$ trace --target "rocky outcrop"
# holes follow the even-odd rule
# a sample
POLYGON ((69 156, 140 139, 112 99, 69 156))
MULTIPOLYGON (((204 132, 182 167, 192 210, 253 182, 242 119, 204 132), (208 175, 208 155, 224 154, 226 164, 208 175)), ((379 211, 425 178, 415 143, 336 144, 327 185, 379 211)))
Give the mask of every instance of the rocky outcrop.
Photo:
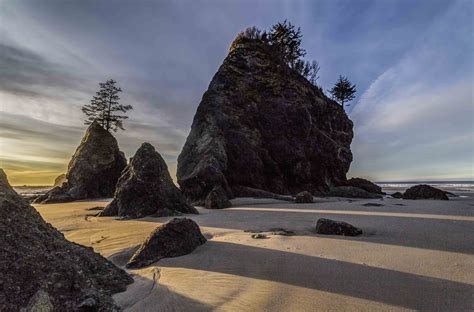
POLYGON ((53 185, 54 187, 58 186, 62 186, 63 183, 67 182, 66 174, 62 173, 64 174, 61 174, 55 178, 54 185, 53 185))
POLYGON ((313 196, 310 192, 306 191, 304 191, 297 194, 296 194, 295 198, 295 202, 298 203, 313 203, 313 196))
POLYGON ((28 311, 76 311, 84 300, 93 299, 95 303, 95 311, 114 311, 116 307, 110 295, 125 290, 127 285, 134 281, 125 272, 89 248, 67 241, 61 233, 43 220, 39 213, 15 192, 8 183, 5 173, 0 168, 0 311, 20 311, 23 307, 28 311))
POLYGON ((378 194, 370 193, 363 189, 357 187, 349 186, 339 186, 337 187, 332 187, 327 195, 333 197, 337 197, 358 198, 382 198, 382 194, 378 194))
POLYGON ((385 194, 379 186, 368 180, 360 178, 350 178, 346 183, 347 186, 350 186, 360 188, 370 193, 379 194, 385 195, 385 194))
POLYGON ((151 264, 163 258, 176 257, 185 255, 190 253, 198 247, 206 242, 205 238, 202 234, 198 225, 190 219, 184 218, 175 218, 168 222, 158 227, 152 232, 131 258, 127 264, 127 268, 140 268, 151 264))
POLYGON ((357 228, 350 224, 345 222, 332 220, 328 219, 322 218, 317 221, 316 228, 316 233, 320 234, 331 235, 355 236, 362 234, 362 229, 357 228))
POLYGON ((69 164, 66 176, 68 182, 54 188, 44 195, 37 198, 34 203, 49 203, 60 202, 90 198, 113 197, 116 183, 127 163, 124 154, 120 151, 116 140, 112 135, 96 122, 93 122, 89 127, 69 164))
POLYGON ((213 78, 199 105, 188 137, 178 160, 177 180, 185 195, 193 201, 203 201, 216 186, 220 186, 226 193, 228 198, 234 197, 234 189, 242 186, 280 194, 294 194, 306 190, 314 194, 329 190, 330 185, 337 185, 346 181, 346 174, 352 160, 350 145, 353 136, 352 123, 340 105, 328 98, 316 87, 284 63, 273 48, 258 40, 239 38, 233 43, 228 55, 213 78))
POLYGON ((447 196, 446 192, 428 185, 417 185, 407 189, 403 195, 404 200, 405 199, 426 199, 445 200, 449 200, 448 196, 447 196))
POLYGON ((157 216, 167 216, 176 215, 182 213, 190 213, 197 214, 198 212, 194 207, 187 203, 187 200, 173 182, 168 171, 167 165, 161 156, 150 143, 143 143, 136 153, 118 181, 116 191, 113 200, 98 216, 124 216, 137 218, 150 215, 157 216))

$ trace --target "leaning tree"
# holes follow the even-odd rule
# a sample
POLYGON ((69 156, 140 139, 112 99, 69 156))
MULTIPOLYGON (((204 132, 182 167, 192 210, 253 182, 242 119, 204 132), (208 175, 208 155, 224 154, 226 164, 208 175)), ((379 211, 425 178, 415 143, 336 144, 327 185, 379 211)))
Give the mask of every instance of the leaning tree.
POLYGON ((90 103, 83 106, 82 111, 87 117, 84 124, 88 125, 95 121, 96 121, 108 131, 116 131, 120 129, 124 130, 123 125, 123 120, 128 118, 128 116, 119 113, 125 113, 134 108, 130 105, 123 105, 119 103, 120 98, 118 94, 122 91, 120 87, 116 86, 116 80, 110 79, 105 82, 99 83, 99 91, 97 91, 95 96, 91 99, 90 103))

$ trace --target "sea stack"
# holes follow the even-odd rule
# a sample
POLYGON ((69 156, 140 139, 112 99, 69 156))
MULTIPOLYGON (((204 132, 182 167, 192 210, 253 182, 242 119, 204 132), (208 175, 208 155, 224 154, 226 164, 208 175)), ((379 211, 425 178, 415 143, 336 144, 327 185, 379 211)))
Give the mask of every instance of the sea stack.
POLYGON ((343 184, 352 159, 350 147, 353 136, 353 125, 341 106, 324 95, 322 91, 287 65, 273 47, 257 39, 250 39, 240 36, 233 42, 228 55, 213 78, 199 105, 188 137, 178 160, 177 176, 180 187, 190 200, 203 204, 210 193, 220 187, 226 192, 227 197, 246 196, 246 189, 257 189, 279 194, 295 194, 305 190, 315 194, 328 191, 331 186, 343 184))
POLYGON ((61 233, 43 220, 39 213, 14 191, 9 184, 4 171, 0 168, 0 245, 2 249, 0 253, 0 311, 22 311, 22 307, 29 311, 82 311, 81 307, 87 306, 92 311, 114 311, 117 309, 110 294, 126 290, 126 285, 133 282, 132 278, 122 270, 89 248, 67 241, 61 233))
POLYGON ((194 207, 189 204, 180 190, 176 187, 171 178, 166 164, 162 157, 150 143, 143 143, 136 153, 118 181, 116 190, 113 201, 100 213, 100 216, 124 216, 136 218, 152 215, 155 216, 168 216, 186 213, 197 214, 198 212, 194 207))
POLYGON ((46 203, 63 202, 81 199, 91 198, 112 197, 115 191, 116 183, 127 163, 125 156, 119 149, 118 144, 113 135, 106 130, 97 122, 93 122, 88 128, 81 142, 71 160, 69 164, 66 176, 67 181, 60 186, 55 187, 46 194, 37 198, 34 203, 46 203))

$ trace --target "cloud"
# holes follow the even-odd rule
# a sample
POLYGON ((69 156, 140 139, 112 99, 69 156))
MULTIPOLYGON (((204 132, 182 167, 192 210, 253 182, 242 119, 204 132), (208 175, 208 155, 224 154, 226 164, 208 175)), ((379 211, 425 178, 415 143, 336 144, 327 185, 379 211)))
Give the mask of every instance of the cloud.
POLYGON ((376 79, 362 95, 351 115, 355 125, 355 138, 352 146, 355 160, 350 174, 369 177, 377 180, 410 178, 429 179, 459 178, 470 179, 474 178, 473 166, 474 158, 474 103, 472 90, 474 78, 472 58, 467 51, 472 51, 473 43, 470 36, 469 17, 464 7, 458 3, 448 10, 444 16, 427 30, 424 39, 419 42, 397 63, 388 69, 376 79), (454 46, 456 50, 456 57, 452 54, 454 46), (450 23, 450 29, 443 28, 450 23))

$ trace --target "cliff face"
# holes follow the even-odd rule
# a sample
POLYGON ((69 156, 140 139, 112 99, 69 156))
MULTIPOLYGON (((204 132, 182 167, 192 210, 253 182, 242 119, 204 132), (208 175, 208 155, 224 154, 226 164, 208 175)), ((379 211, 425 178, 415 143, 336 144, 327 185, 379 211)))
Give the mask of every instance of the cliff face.
POLYGON ((73 200, 91 198, 112 197, 114 193, 116 184, 121 174, 122 170, 126 167, 127 163, 125 156, 119 149, 116 139, 98 123, 94 122, 88 128, 80 144, 77 148, 69 164, 66 176, 66 183, 54 188, 46 194, 37 198, 34 203, 48 203, 69 201, 73 200))
POLYGON ((128 274, 89 248, 67 241, 61 233, 43 220, 39 213, 17 194, 11 187, 4 172, 0 168, 0 245, 2 250, 0 254, 0 311, 18 311, 28 306, 27 311, 83 311, 79 308, 86 302, 93 304, 91 311, 114 311, 116 307, 111 297, 112 293, 123 291, 133 280, 128 274))
POLYGON ((177 178, 182 190, 190 199, 202 201, 217 186, 221 186, 227 193, 229 197, 245 195, 245 188, 260 189, 281 194, 292 194, 305 190, 313 192, 327 191, 330 186, 344 182, 352 159, 350 145, 353 135, 352 124, 340 105, 328 98, 315 87, 285 64, 271 47, 259 41, 248 39, 240 39, 234 42, 228 55, 213 78, 198 107, 189 136, 178 159, 177 178))

